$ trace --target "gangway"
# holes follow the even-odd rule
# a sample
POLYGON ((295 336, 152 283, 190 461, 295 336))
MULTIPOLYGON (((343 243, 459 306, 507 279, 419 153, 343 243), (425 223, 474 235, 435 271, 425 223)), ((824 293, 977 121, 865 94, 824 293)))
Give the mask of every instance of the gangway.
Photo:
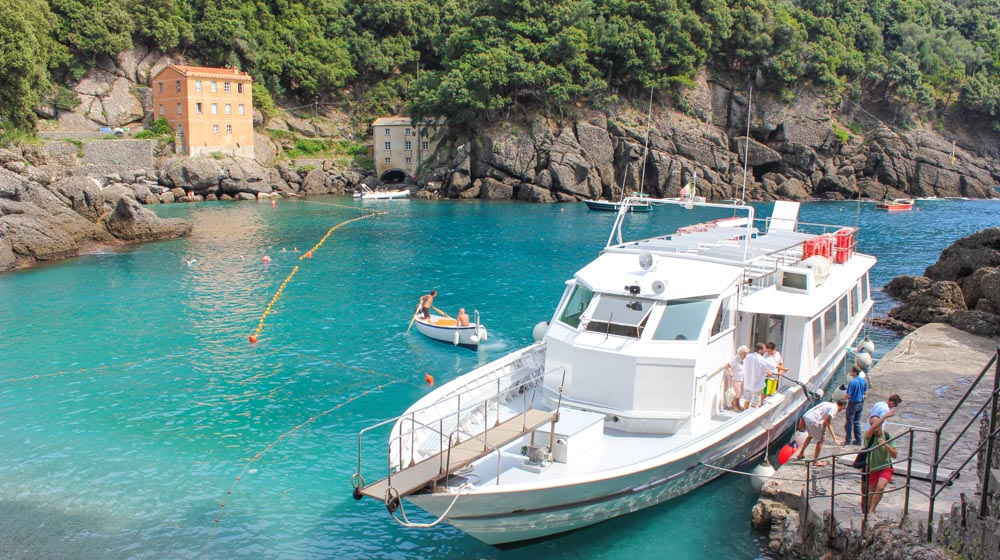
POLYGON ((355 491, 361 495, 390 503, 387 493, 391 488, 394 497, 402 498, 419 490, 429 484, 451 475, 455 472, 490 454, 518 438, 531 433, 546 423, 557 421, 557 413, 532 408, 455 445, 451 445, 440 452, 412 465, 403 468, 371 484, 361 486, 355 491))

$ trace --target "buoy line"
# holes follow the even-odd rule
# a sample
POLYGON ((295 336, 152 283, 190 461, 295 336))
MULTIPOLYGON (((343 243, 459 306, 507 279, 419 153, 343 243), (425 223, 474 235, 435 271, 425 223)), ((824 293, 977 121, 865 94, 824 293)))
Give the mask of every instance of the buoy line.
MULTIPOLYGON (((298 271, 300 265, 296 265, 284 280, 267 305, 260 318, 257 326, 254 332, 248 337, 251 344, 256 343, 263 328, 265 321, 273 306, 280 297, 287 285, 298 271)), ((318 250, 326 241, 334 231, 344 226, 354 222, 378 216, 381 213, 373 212, 369 212, 364 215, 341 222, 330 228, 322 238, 311 248, 298 257, 299 261, 312 258, 314 252, 318 250)), ((334 204, 326 204, 324 205, 341 206, 334 204)))
POLYGON ((228 496, 232 495, 236 487, 251 466, 284 439, 319 419, 374 392, 380 391, 388 386, 405 381, 401 379, 397 379, 378 385, 371 389, 366 390, 347 399, 324 411, 311 417, 281 434, 247 460, 240 472, 235 478, 226 492, 226 497, 219 504, 219 510, 214 522, 212 531, 202 551, 203 557, 217 534, 223 511, 227 504, 228 496))
POLYGON ((99 366, 80 368, 72 370, 68 370, 58 371, 54 373, 25 375, 21 377, 13 377, 3 380, 9 383, 58 377, 66 375, 93 372, 111 369, 113 365, 116 368, 125 368, 147 363, 193 355, 197 353, 205 352, 204 350, 198 351, 192 350, 187 352, 162 356, 148 358, 115 364, 107 364, 99 366))

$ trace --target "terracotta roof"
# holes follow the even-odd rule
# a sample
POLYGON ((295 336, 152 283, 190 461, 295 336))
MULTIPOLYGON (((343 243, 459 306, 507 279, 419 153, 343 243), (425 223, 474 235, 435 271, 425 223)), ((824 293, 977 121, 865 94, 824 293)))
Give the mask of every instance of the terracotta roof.
MULTIPOLYGON (((405 116, 388 116, 376 119, 372 124, 372 126, 398 126, 402 125, 407 126, 411 126, 411 117, 405 116)), ((443 124, 444 119, 440 117, 428 117, 420 123, 417 123, 417 126, 430 126, 443 124)))
POLYGON ((241 79, 252 80, 252 78, 248 73, 242 72, 237 68, 223 68, 203 67, 171 64, 167 66, 176 70, 186 76, 199 76, 222 77, 233 79, 241 79))

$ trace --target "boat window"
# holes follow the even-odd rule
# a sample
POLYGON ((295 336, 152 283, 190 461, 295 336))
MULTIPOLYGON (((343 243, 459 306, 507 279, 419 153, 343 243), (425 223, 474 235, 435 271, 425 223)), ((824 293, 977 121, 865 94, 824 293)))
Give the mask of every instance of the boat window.
POLYGON ((653 340, 687 340, 694 341, 698 339, 703 325, 712 302, 712 300, 696 299, 686 299, 684 300, 671 300, 666 303, 666 307, 653 336, 653 340))
POLYGON ((822 322, 820 318, 816 318, 812 322, 813 350, 814 358, 818 358, 822 354, 823 346, 822 326, 822 322))
POLYGON ((579 326, 580 322, 580 317, 589 305, 593 297, 593 292, 587 288, 581 285, 576 285, 571 295, 561 313, 558 320, 575 328, 579 326))
POLYGON ((847 296, 845 295, 839 300, 838 305, 838 331, 841 331, 845 329, 848 321, 848 316, 847 311, 848 307, 847 296))
POLYGON ((733 325, 732 301, 734 297, 730 296, 723 299, 720 305, 719 310, 714 321, 711 335, 715 336, 725 331, 730 329, 733 325))
POLYGON ((867 272, 862 280, 861 289, 862 287, 862 297, 861 301, 866 303, 869 299, 869 277, 867 272))
POLYGON ((827 346, 831 344, 837 335, 836 322, 837 311, 836 306, 832 306, 825 311, 823 319, 824 327, 824 346, 827 346))
POLYGON ((855 317, 857 315, 859 307, 859 298, 860 290, 859 285, 856 284, 853 288, 850 293, 850 313, 851 317, 855 317))
POLYGON ((653 302, 618 296, 602 295, 598 300, 589 322, 584 326, 587 331, 620 336, 639 338, 645 325, 647 315, 653 307, 653 302))

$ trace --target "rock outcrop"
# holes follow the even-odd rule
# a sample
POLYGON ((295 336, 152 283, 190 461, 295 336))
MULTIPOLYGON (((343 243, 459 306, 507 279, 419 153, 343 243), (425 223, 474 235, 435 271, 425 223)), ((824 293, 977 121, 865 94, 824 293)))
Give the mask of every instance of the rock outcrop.
POLYGON ((103 185, 95 179, 84 176, 71 176, 56 178, 44 185, 10 169, 31 169, 12 164, 22 160, 16 153, 0 149, 0 272, 37 263, 75 256, 95 246, 180 237, 190 234, 190 225, 179 219, 161 219, 137 201, 132 190, 119 183, 103 185))
POLYGON ((958 240, 943 251, 938 261, 926 269, 924 277, 902 276, 893 279, 886 287, 886 293, 904 303, 888 312, 890 319, 918 326, 932 322, 949 323, 964 331, 984 336, 1000 337, 1000 227, 992 227, 958 240))

